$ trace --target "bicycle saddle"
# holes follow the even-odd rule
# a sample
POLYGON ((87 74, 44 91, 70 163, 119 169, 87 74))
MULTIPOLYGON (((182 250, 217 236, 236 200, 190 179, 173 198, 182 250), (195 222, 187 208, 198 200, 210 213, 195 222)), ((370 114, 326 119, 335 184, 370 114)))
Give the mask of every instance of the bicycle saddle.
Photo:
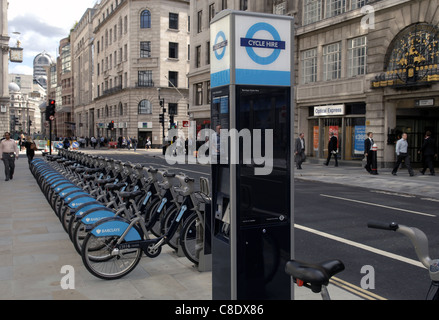
POLYGON ((322 289, 322 286, 327 286, 331 277, 345 269, 344 263, 339 260, 334 260, 326 261, 321 263, 315 264, 293 260, 291 260, 286 263, 285 271, 288 275, 292 276, 295 280, 298 279, 305 283, 309 283, 311 290, 315 293, 320 293, 322 289))
POLYGON ((142 194, 143 192, 140 190, 136 190, 138 191, 125 192, 127 191, 120 192, 119 195, 124 199, 132 199, 142 194))

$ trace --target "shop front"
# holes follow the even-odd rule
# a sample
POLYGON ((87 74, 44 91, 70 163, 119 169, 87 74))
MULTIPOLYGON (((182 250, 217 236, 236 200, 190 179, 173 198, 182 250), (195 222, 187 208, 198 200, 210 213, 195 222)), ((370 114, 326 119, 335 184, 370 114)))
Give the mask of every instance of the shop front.
POLYGON ((364 156, 364 140, 366 136, 366 107, 365 103, 346 103, 337 105, 323 106, 317 106, 309 107, 308 130, 308 155, 317 159, 326 159, 328 155, 328 143, 332 132, 338 139, 338 156, 340 160, 356 160, 361 161, 364 156))

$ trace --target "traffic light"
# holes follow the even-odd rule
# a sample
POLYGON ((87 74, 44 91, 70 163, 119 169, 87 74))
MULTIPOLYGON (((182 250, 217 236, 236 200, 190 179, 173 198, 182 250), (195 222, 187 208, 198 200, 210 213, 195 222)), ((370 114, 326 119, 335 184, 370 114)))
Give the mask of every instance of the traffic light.
POLYGON ((29 126, 32 126, 32 120, 29 120, 29 126))
POLYGON ((19 125, 19 118, 16 116, 14 116, 14 125, 17 126, 19 125))
POLYGON ((55 100, 51 99, 50 98, 48 106, 46 108, 46 121, 50 121, 50 117, 53 116, 55 116, 56 109, 56 105, 55 100))
POLYGON ((110 130, 114 130, 114 121, 111 121, 108 126, 109 131, 110 130))
POLYGON ((162 124, 164 124, 164 114, 160 114, 159 117, 159 122, 162 124))
POLYGON ((170 115, 170 121, 169 119, 171 129, 175 129, 176 128, 176 124, 174 122, 174 115, 170 115))

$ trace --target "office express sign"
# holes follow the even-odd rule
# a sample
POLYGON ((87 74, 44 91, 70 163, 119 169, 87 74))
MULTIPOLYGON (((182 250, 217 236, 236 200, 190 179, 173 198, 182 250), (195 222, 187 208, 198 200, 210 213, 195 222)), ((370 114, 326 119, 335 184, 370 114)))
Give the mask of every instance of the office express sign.
POLYGON ((236 84, 291 86, 292 48, 292 19, 286 19, 272 18, 264 17, 244 16, 237 15, 235 23, 235 46, 236 68, 236 84))

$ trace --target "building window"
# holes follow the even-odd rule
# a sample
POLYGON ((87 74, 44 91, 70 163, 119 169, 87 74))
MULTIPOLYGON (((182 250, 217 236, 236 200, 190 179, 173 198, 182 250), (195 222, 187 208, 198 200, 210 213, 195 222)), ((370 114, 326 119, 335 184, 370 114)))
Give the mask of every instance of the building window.
POLYGON ((197 17, 197 32, 200 33, 202 32, 202 10, 198 12, 197 17))
POLYGON ((303 84, 315 82, 317 81, 317 49, 315 48, 313 49, 307 50, 303 52, 302 53, 302 82, 303 84))
POLYGON ((208 41, 206 47, 206 64, 209 65, 210 63, 210 41, 208 41))
POLYGON ((140 43, 140 58, 147 58, 151 57, 151 42, 149 41, 143 41, 141 42, 140 43))
POLYGON ((178 89, 178 72, 173 71, 169 71, 168 74, 169 83, 169 87, 177 87, 178 89))
POLYGON ((178 104, 176 103, 168 103, 169 115, 177 115, 178 113, 178 104))
POLYGON ((138 74, 138 86, 141 87, 151 87, 153 86, 152 75, 152 71, 150 70, 146 70, 148 71, 139 71, 138 74))
POLYGON ((199 106, 203 104, 203 84, 201 83, 199 83, 194 85, 195 87, 195 103, 198 107, 199 106))
POLYGON ((214 17, 215 15, 215 4, 213 3, 214 4, 210 4, 209 7, 209 24, 214 17))
POLYGON ((151 14, 149 10, 143 10, 141 14, 141 22, 140 24, 142 29, 147 28, 151 28, 151 14))
POLYGON ((352 39, 348 41, 348 76, 351 77, 359 75, 365 75, 367 71, 366 72, 367 49, 367 38, 364 36, 358 38, 352 39))
POLYGON ((248 9, 248 0, 240 0, 240 10, 244 11, 248 9))
POLYGON ((367 0, 351 0, 351 9, 355 9, 360 8, 366 5, 367 0))
POLYGON ((201 46, 197 46, 196 49, 195 66, 197 68, 199 68, 201 65, 201 46))
POLYGON ((341 14, 345 12, 346 12, 346 0, 326 0, 326 18, 333 17, 341 14))
POLYGON ((143 114, 152 114, 152 106, 150 101, 148 100, 141 100, 138 106, 138 114, 142 115, 143 114))
POLYGON ((169 29, 179 30, 179 15, 175 13, 169 13, 169 29))
POLYGON ((328 45, 323 47, 323 64, 324 62, 323 71, 323 76, 324 80, 333 80, 341 78, 341 43, 333 43, 335 44, 328 45))
POLYGON ((222 0, 222 10, 224 10, 228 8, 227 1, 228 0, 222 0))
POLYGON ((169 42, 169 58, 179 59, 178 58, 178 43, 173 42, 169 42))
POLYGON ((322 0, 305 0, 304 3, 304 18, 303 16, 304 25, 310 24, 318 21, 321 20, 322 16, 322 0))

